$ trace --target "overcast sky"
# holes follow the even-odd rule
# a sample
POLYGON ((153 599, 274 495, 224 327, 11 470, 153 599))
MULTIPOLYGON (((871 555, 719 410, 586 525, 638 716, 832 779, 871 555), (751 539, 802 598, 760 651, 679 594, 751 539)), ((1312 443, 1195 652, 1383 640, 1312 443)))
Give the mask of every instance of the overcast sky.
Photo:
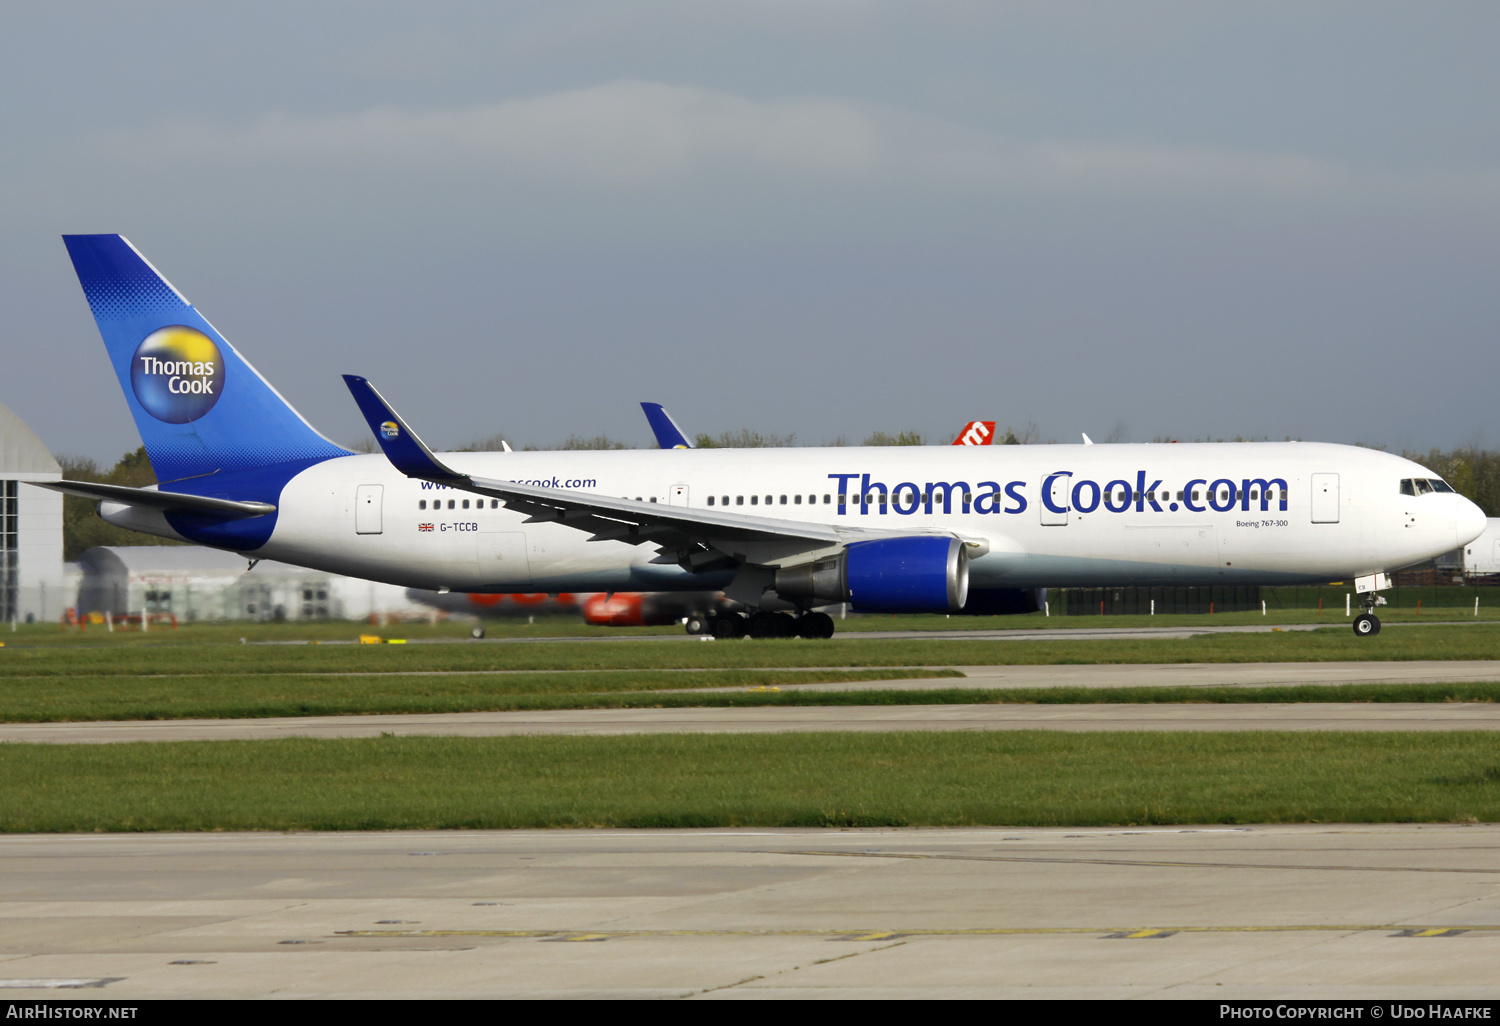
POLYGON ((0 302, 6 315, 0 397, 55 450, 111 461, 140 443, 59 237, 64 232, 122 232, 326 435, 350 443, 366 433, 338 374, 366 374, 435 448, 502 433, 518 445, 600 433, 649 445, 638 400, 662 401, 689 432, 749 428, 814 444, 913 427, 937 440, 971 418, 1038 427, 1043 439, 1295 437, 1405 448, 1500 443, 1500 110, 1500 4, 1476 3, 908 2, 765 0, 460 3, 7 3, 0 10, 0 302))

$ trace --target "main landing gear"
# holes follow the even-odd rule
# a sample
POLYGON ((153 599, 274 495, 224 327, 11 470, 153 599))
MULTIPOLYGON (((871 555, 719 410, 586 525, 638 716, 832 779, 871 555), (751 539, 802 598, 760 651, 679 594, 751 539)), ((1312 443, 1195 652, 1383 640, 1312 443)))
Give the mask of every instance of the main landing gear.
POLYGON ((828 639, 834 635, 834 621, 828 614, 814 612, 795 617, 789 614, 758 611, 747 617, 739 613, 725 612, 717 614, 709 621, 708 628, 715 638, 730 639, 748 636, 754 638, 787 638, 828 639))

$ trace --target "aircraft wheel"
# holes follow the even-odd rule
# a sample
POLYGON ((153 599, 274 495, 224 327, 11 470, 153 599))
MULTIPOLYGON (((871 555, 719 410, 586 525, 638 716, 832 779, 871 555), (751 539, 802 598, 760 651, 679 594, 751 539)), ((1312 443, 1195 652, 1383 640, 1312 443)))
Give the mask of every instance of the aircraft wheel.
POLYGON ((827 639, 832 637, 834 633, 834 622, 831 616, 823 613, 814 612, 803 616, 797 623, 799 636, 808 639, 827 639))
POLYGON ((477 639, 483 639, 485 636, 485 628, 481 625, 475 625, 470 632, 472 638, 477 639))
POLYGON ((1379 618, 1369 613, 1362 613, 1353 620, 1353 630, 1356 635, 1362 637, 1372 636, 1380 632, 1381 626, 1379 618))
POLYGON ((710 624, 711 632, 715 638, 724 639, 735 639, 743 636, 745 632, 745 619, 737 613, 721 613, 713 618, 710 624))
POLYGON ((709 629, 709 621, 704 616, 691 616, 687 618, 685 625, 686 632, 690 635, 701 635, 707 633, 709 629))
POLYGON ((777 630, 773 637, 792 638, 798 636, 798 624, 796 618, 786 612, 774 614, 777 630))
POLYGON ((751 637, 759 639, 781 637, 781 625, 776 614, 761 611, 750 616, 748 624, 748 632, 751 637))

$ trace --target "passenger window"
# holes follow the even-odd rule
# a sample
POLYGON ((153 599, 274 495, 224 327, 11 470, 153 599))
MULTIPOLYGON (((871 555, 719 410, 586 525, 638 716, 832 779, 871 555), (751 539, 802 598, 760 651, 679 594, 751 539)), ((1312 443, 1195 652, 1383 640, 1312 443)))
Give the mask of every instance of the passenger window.
POLYGON ((657 497, 653 496, 648 499, 652 503, 656 503, 657 501, 657 497))
POLYGON ((773 501, 773 498, 770 494, 765 497, 765 502, 767 505, 771 505, 773 501))
POLYGON ((725 495, 726 496, 722 496, 721 504, 726 506, 729 505, 729 496, 725 495))
POLYGON ((779 504, 783 505, 787 504, 787 495, 781 495, 779 500, 779 504))
POLYGON ((743 496, 737 496, 735 502, 736 505, 743 505, 744 501, 743 496))
POLYGON ((1193 501, 1199 501, 1201 496, 1199 490, 1193 490, 1192 495, 1193 501))
POLYGON ((751 495, 751 505, 757 505, 759 497, 758 495, 751 495))
POLYGON ((802 504, 802 494, 797 494, 794 498, 794 504, 802 504))
POLYGON ((463 509, 468 509, 470 506, 470 500, 466 499, 462 501, 462 505, 461 503, 463 509))
POLYGON ((454 500, 450 499, 447 503, 447 509, 454 509, 456 504, 454 500))
POLYGON ((707 501, 707 506, 714 506, 714 496, 708 496, 707 501))
POLYGON ((425 510, 427 506, 426 500, 419 500, 419 510, 425 510))
POLYGON ((1412 479, 1402 479, 1400 482, 1400 494, 1410 496, 1415 496, 1415 491, 1412 479))
POLYGON ((847 505, 847 494, 841 493, 839 496, 839 505, 847 505))
POLYGON ((499 499, 490 499, 490 509, 497 509, 499 505, 499 499))

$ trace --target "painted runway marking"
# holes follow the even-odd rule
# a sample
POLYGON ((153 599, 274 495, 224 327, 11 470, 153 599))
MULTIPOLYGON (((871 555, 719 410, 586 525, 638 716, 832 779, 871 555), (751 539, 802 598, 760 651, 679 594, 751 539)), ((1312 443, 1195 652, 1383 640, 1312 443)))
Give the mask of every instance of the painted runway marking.
POLYGON ((1179 933, 1268 933, 1297 932, 1386 933, 1393 937, 1421 937, 1456 936, 1465 933, 1500 933, 1500 925, 1433 926, 1403 927, 1397 924, 1281 924, 1253 926, 1241 925, 1149 927, 1068 927, 922 928, 881 930, 820 930, 816 929, 756 930, 627 930, 583 932, 559 930, 357 930, 335 931, 335 936, 385 939, 459 937, 481 937, 559 941, 595 941, 632 938, 802 937, 852 941, 872 941, 911 937, 963 937, 1080 935, 1125 939, 1149 939, 1169 937, 1179 933))
POLYGON ((1500 868, 1476 868, 1278 864, 1207 862, 1030 856, 993 856, 883 852, 852 852, 806 850, 765 853, 770 854, 859 858, 879 858, 921 860, 942 860, 1023 863, 1047 863, 1159 868, 1202 868, 1384 872, 1483 874, 1491 875, 1500 874, 1500 868))

